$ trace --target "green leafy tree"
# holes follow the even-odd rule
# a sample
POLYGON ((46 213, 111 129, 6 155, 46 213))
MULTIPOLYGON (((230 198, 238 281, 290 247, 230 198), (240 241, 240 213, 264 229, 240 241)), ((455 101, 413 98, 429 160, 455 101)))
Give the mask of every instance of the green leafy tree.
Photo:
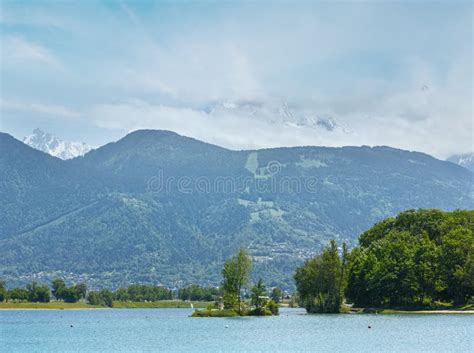
POLYGON ((114 294, 114 299, 118 301, 129 301, 130 299, 127 288, 120 288, 116 290, 114 294))
POLYGON ((148 285, 138 284, 133 284, 125 288, 120 288, 115 294, 115 300, 136 301, 140 302, 147 301, 170 300, 174 298, 174 294, 172 290, 161 286, 148 285))
POLYGON ((87 287, 85 283, 81 283, 70 287, 67 287, 64 281, 59 278, 57 278, 52 281, 52 293, 54 297, 58 300, 63 300, 66 302, 73 303, 78 301, 81 299, 85 299, 87 290, 87 287))
POLYGON ((80 283, 76 285, 75 284, 75 289, 77 294, 79 298, 80 299, 84 299, 86 298, 87 290, 87 285, 84 283, 80 283))
POLYGON ((8 294, 5 283, 3 280, 0 280, 0 302, 2 302, 7 299, 7 294, 8 294))
POLYGON ((321 254, 305 262, 304 265, 298 268, 294 276, 300 298, 307 311, 311 313, 338 313, 342 304, 343 278, 344 271, 342 266, 345 262, 345 258, 341 261, 335 241, 333 239, 328 247, 325 248, 321 254))
POLYGON ((191 285, 191 286, 179 289, 178 294, 178 298, 182 300, 203 301, 213 301, 217 299, 221 294, 219 289, 214 287, 204 287, 197 285, 191 285))
POLYGON ((252 267, 252 262, 250 257, 244 249, 240 249, 238 253, 224 263, 224 267, 222 272, 223 278, 222 286, 224 291, 224 306, 233 308, 238 307, 238 313, 242 315, 242 289, 247 285, 252 267))
POLYGON ((109 307, 113 307, 113 293, 109 290, 105 289, 101 289, 99 293, 100 299, 102 304, 109 307))
POLYGON ((266 308, 271 311, 272 315, 279 315, 279 305, 275 301, 270 299, 266 304, 266 308))
POLYGON ((276 303, 280 303, 282 299, 283 295, 283 294, 282 290, 278 287, 274 287, 276 288, 273 288, 270 296, 272 300, 276 302, 276 303))
POLYGON ((451 300, 459 304, 466 303, 469 298, 474 295, 473 260, 474 262, 474 234, 473 230, 466 227, 458 227, 445 234, 442 238, 440 262, 441 272, 447 288, 443 291, 442 296, 445 300, 451 300))
POLYGON ((75 286, 71 286, 73 287, 68 287, 61 289, 61 296, 64 301, 68 303, 73 303, 77 302, 80 298, 80 296, 75 286))
POLYGON ((113 307, 113 305, 114 293, 107 289, 103 289, 99 291, 91 291, 87 294, 87 298, 86 299, 88 304, 93 305, 100 305, 104 306, 113 307))
POLYGON ((359 306, 417 307, 434 305, 435 301, 452 302, 456 304, 466 303, 474 294, 474 271, 473 267, 474 249, 474 211, 462 211, 444 212, 437 210, 410 210, 401 213, 396 217, 386 219, 362 234, 360 238, 360 246, 354 249, 349 256, 348 279, 346 294, 348 300, 359 306))
POLYGON ((46 285, 40 285, 35 282, 33 282, 27 285, 28 295, 28 300, 31 302, 50 302, 50 291, 48 286, 46 285))
POLYGON ((66 288, 66 284, 65 284, 64 280, 63 280, 59 278, 54 278, 51 285, 52 291, 51 289, 52 294, 56 299, 61 300, 63 299, 62 295, 62 291, 66 288))
POLYGON ((14 288, 8 291, 8 295, 9 299, 17 301, 24 301, 28 300, 29 295, 29 291, 27 289, 21 288, 14 288))
POLYGON ((87 296, 86 299, 87 303, 91 305, 101 305, 101 299, 98 291, 90 291, 87 296))
POLYGON ((256 313, 263 313, 268 300, 267 295, 266 287, 262 279, 258 279, 260 280, 252 287, 251 292, 251 303, 254 308, 256 313))

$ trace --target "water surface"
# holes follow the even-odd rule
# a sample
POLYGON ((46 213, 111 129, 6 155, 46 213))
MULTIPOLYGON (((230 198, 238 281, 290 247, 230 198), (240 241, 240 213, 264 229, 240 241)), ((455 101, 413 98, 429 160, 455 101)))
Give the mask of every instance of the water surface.
POLYGON ((0 310, 0 352, 10 353, 21 352, 191 352, 404 352, 474 352, 474 316, 468 315, 304 315, 304 311, 299 309, 282 309, 279 317, 243 318, 190 318, 191 309, 106 309, 98 310, 0 310))

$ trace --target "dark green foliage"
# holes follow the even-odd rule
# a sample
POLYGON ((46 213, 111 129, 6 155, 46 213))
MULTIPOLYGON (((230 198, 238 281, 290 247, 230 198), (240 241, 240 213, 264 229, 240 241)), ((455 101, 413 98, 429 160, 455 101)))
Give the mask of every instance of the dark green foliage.
POLYGON ((133 301, 137 302, 150 301, 169 300, 174 299, 174 295, 173 291, 167 288, 160 286, 146 285, 138 284, 134 284, 129 286, 126 288, 119 288, 114 294, 114 299, 120 301, 133 301))
POLYGON ((277 287, 273 288, 270 296, 272 300, 276 303, 280 303, 283 297, 283 293, 281 289, 277 287))
POLYGON ((295 277, 296 284, 300 298, 304 306, 309 313, 338 313, 342 304, 344 279, 344 270, 345 258, 341 259, 338 253, 336 242, 332 240, 329 246, 325 248, 321 254, 307 261, 300 267, 296 270, 295 277))
POLYGON ((62 279, 58 278, 55 278, 52 282, 52 286, 51 284, 52 289, 51 291, 53 296, 57 299, 62 299, 61 296, 61 292, 66 288, 66 284, 65 283, 62 279))
POLYGON ((104 306, 113 307, 113 303, 114 295, 112 291, 105 289, 103 289, 99 291, 90 291, 88 294, 86 299, 88 304, 93 305, 99 305, 104 306))
MULTIPOLYGON (((273 315, 272 311, 264 308, 260 309, 255 308, 255 309, 249 311, 247 315, 250 316, 269 316, 273 315)), ((278 315, 277 313, 276 315, 278 315)))
POLYGON ((42 303, 50 302, 50 291, 48 286, 46 285, 40 285, 35 282, 31 282, 33 283, 28 284, 26 288, 28 292, 28 301, 33 302, 44 302, 42 303))
POLYGON ((268 295, 266 289, 266 287, 262 279, 258 279, 260 280, 252 287, 251 292, 251 304, 254 308, 254 312, 258 313, 260 312, 263 313, 268 300, 268 295))
POLYGON ((401 213, 397 217, 386 219, 360 236, 360 246, 351 252, 346 296, 358 306, 379 306, 401 307, 428 306, 437 301, 454 302, 455 304, 466 303, 474 294, 473 266, 474 252, 474 211, 442 212, 438 210, 412 210, 401 213))
POLYGON ((272 314, 273 315, 279 315, 279 307, 278 303, 273 300, 268 300, 266 304, 266 309, 270 311, 272 314))
POLYGON ((60 299, 64 300, 64 301, 69 303, 73 303, 77 302, 80 298, 79 294, 75 287, 68 287, 70 288, 65 288, 61 290, 61 294, 59 298, 60 299))
POLYGON ((16 301, 27 301, 29 296, 29 293, 27 289, 23 288, 14 288, 8 291, 8 299, 16 301))
POLYGON ((58 300, 63 300, 69 303, 74 303, 81 299, 85 299, 87 290, 87 287, 85 283, 81 283, 70 287, 67 287, 64 281, 59 278, 57 278, 52 281, 52 293, 54 297, 58 300))
POLYGON ((113 294, 110 290, 104 289, 103 289, 99 291, 99 297, 101 300, 101 305, 104 305, 109 307, 113 307, 113 294))
POLYGON ((235 311, 231 309, 220 310, 216 310, 208 309, 206 310, 196 310, 192 313, 192 317, 235 317, 240 315, 235 311))
POLYGON ((84 299, 86 298, 87 290, 87 285, 84 283, 80 283, 76 285, 75 284, 75 289, 77 296, 78 294, 79 299, 84 299))
POLYGON ((187 287, 179 289, 178 294, 178 298, 182 300, 199 301, 214 301, 218 299, 222 295, 221 291, 217 288, 213 287, 205 287, 197 285, 192 285, 187 287))
POLYGON ((98 291, 90 291, 87 295, 86 299, 88 304, 93 305, 101 305, 101 299, 98 291))
POLYGON ((4 281, 0 279, 0 302, 2 302, 7 299, 8 295, 7 297, 8 293, 7 290, 5 286, 5 282, 4 281))
POLYGON ((252 310, 250 310, 248 314, 254 316, 279 315, 279 306, 273 299, 269 299, 265 284, 262 279, 258 279, 260 280, 252 287, 251 292, 251 302, 252 310))
POLYGON ((116 142, 102 147, 80 158, 63 161, 30 148, 6 134, 0 134, 0 277, 20 286, 34 278, 48 283, 61 271, 72 275, 75 282, 86 281, 90 286, 116 288, 133 283, 162 283, 167 286, 198 284, 216 286, 219 282, 219 273, 224 260, 245 244, 251 256, 260 256, 264 261, 255 261, 254 279, 265 278, 269 286, 291 289, 292 270, 331 239, 355 245, 357 236, 376 222, 409 208, 434 207, 449 210, 457 208, 473 208, 472 174, 463 168, 422 154, 385 147, 356 147, 334 148, 312 147, 280 148, 255 151, 232 151, 163 131, 137 131, 116 142), (236 190, 231 193, 218 186, 204 192, 181 193, 174 184, 169 189, 153 192, 153 178, 162 176, 165 181, 185 177, 194 186, 199 179, 214 187, 223 179, 236 181, 236 190), (271 185, 283 185, 284 180, 296 180, 302 189, 283 187, 273 191, 271 185), (266 167, 270 161, 279 161, 281 169, 270 177, 266 167), (303 187, 309 179, 315 182, 313 191, 303 187), (250 180, 248 189, 238 187, 250 180))

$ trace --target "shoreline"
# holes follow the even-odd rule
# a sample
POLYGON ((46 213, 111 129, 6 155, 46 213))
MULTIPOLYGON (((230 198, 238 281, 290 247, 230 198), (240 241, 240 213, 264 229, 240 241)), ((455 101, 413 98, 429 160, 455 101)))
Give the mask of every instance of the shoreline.
POLYGON ((44 307, 46 308, 0 308, 0 312, 3 311, 27 311, 44 310, 48 310, 48 311, 52 310, 63 311, 68 310, 66 311, 79 310, 105 310, 112 309, 114 308, 102 307, 94 307, 86 308, 88 307, 80 308, 50 308, 44 307))
POLYGON ((474 314, 474 309, 471 307, 464 309, 460 308, 432 309, 417 309, 413 310, 407 309, 401 309, 379 308, 353 308, 348 311, 347 314, 374 314, 378 315, 407 314, 469 314, 474 314))
POLYGON ((47 303, 21 302, 0 302, 0 311, 3 310, 80 310, 103 309, 159 309, 163 308, 200 309, 206 308, 211 302, 194 302, 172 301, 140 302, 119 302, 115 301, 113 307, 87 304, 83 302, 69 303, 55 301, 47 303))
MULTIPOLYGON (((84 304, 81 306, 75 307, 73 302, 71 306, 61 302, 62 305, 57 307, 45 304, 39 305, 36 303, 14 303, 18 305, 9 306, 1 305, 6 303, 0 303, 0 311, 8 311, 53 310, 63 311, 64 310, 90 310, 131 309, 192 309, 194 308, 183 306, 173 306, 169 305, 153 306, 146 305, 140 306, 133 306, 120 305, 116 307, 92 306, 93 305, 84 304), (23 308, 20 304, 24 304, 23 308)), ((353 315, 402 315, 474 315, 474 309, 462 310, 448 309, 444 310, 440 309, 428 310, 412 310, 376 309, 359 309, 344 313, 339 313, 342 315, 346 314, 353 315)), ((203 307, 195 306, 194 309, 203 309, 203 307)), ((319 315, 317 314, 309 314, 305 313, 305 315, 319 315)))
POLYGON ((380 312, 376 311, 375 313, 368 313, 371 314, 392 315, 393 314, 446 314, 474 314, 474 310, 436 310, 416 310, 412 311, 408 310, 395 310, 387 309, 385 310, 381 310, 380 312))

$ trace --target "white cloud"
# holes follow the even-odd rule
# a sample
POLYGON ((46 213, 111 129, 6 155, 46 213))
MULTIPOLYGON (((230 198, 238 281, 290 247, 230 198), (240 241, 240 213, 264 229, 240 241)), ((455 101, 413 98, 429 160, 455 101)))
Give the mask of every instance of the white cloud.
POLYGON ((139 128, 167 129, 232 148, 250 148, 289 145, 387 145, 430 153, 440 157, 471 150, 473 133, 472 110, 472 44, 467 40, 472 33, 472 17, 466 11, 467 5, 422 4, 410 6, 400 3, 279 4, 175 5, 158 4, 142 7, 127 2, 119 7, 98 3, 84 5, 50 6, 9 7, 0 20, 10 27, 2 39, 3 88, 5 93, 21 102, 38 102, 17 107, 33 114, 48 114, 83 120, 84 124, 96 123, 100 134, 106 129, 124 132, 139 128), (283 100, 288 100, 292 108, 303 114, 333 117, 351 133, 321 131, 271 122, 274 109, 283 100), (209 113, 206 108, 214 102, 259 102, 263 107, 256 116, 246 112, 234 113, 227 111, 209 113), (43 70, 46 65, 62 66, 66 75, 59 75, 53 70, 43 70), (67 106, 77 106, 83 114, 68 110, 67 106), (24 33, 10 28, 28 28, 24 33), (82 17, 89 20, 85 26, 82 17))
POLYGON ((2 62, 7 65, 15 64, 16 65, 20 62, 25 62, 30 63, 34 62, 50 66, 59 66, 60 64, 58 60, 47 48, 29 41, 19 36, 5 36, 0 38, 0 43, 2 50, 2 62))
MULTIPOLYGON (((229 148, 240 149, 306 145, 336 146, 353 145, 384 145, 429 153, 443 159, 456 152, 472 150, 473 123, 471 107, 468 103, 473 89, 465 78, 466 72, 462 63, 448 72, 444 82, 437 82, 427 67, 415 68, 410 80, 405 87, 396 89, 385 89, 370 99, 370 94, 362 100, 359 96, 334 98, 321 96, 317 101, 308 101, 304 104, 289 104, 294 116, 314 118, 331 116, 343 128, 329 132, 323 129, 292 124, 291 120, 278 112, 280 102, 272 99, 246 103, 238 100, 222 104, 222 109, 207 109, 159 104, 139 99, 96 105, 88 115, 102 128, 129 131, 145 128, 170 130, 229 148)), ((370 83, 365 92, 373 91, 380 83, 370 83)))
POLYGON ((15 101, 8 101, 2 99, 0 102, 0 111, 5 112, 22 112, 32 114, 38 114, 47 116, 56 119, 67 118, 72 119, 76 119, 81 117, 80 112, 71 109, 60 105, 53 105, 38 103, 22 103, 15 101))

